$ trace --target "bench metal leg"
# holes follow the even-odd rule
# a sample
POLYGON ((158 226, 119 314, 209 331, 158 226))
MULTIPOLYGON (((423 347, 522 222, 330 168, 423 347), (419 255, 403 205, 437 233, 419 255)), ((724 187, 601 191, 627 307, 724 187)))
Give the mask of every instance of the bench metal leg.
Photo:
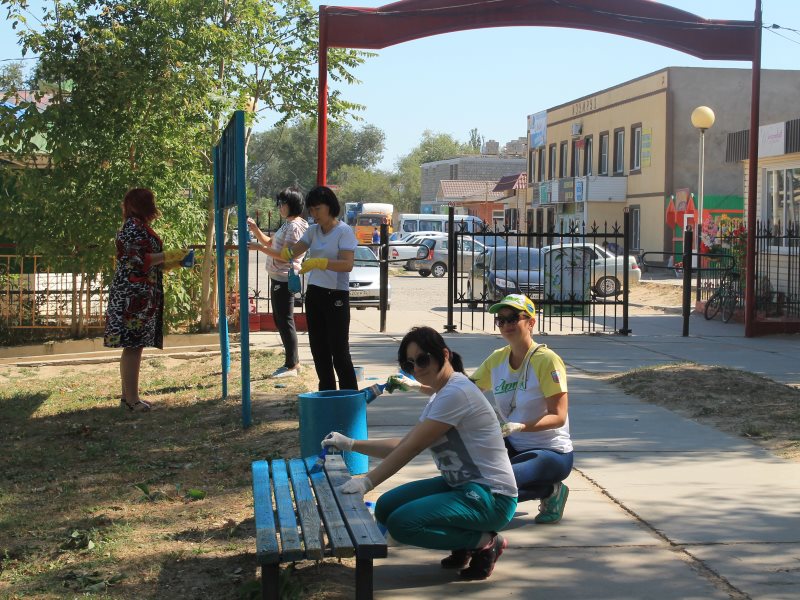
POLYGON ((262 591, 262 600, 279 600, 279 574, 280 568, 278 564, 261 565, 261 577, 262 583, 261 587, 262 591))
POLYGON ((356 559, 356 592, 355 596, 356 600, 373 600, 373 559, 356 559))

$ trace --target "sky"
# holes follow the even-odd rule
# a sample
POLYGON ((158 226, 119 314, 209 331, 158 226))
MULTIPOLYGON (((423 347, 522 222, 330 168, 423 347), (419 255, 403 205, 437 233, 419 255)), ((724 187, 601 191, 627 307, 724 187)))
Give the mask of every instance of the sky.
MULTIPOLYGON (((345 98, 366 106, 359 114, 362 121, 379 127, 386 134, 386 149, 379 167, 391 171, 399 158, 418 145, 425 130, 450 134, 460 141, 467 141, 470 129, 477 128, 481 136, 503 143, 526 135, 526 115, 556 106, 668 66, 693 66, 750 68, 750 62, 708 61, 645 42, 607 34, 559 28, 523 27, 487 29, 452 33, 411 41, 378 51, 354 72, 361 84, 341 88, 345 98)), ((763 24, 783 27, 762 32, 762 69, 800 69, 800 0, 763 0, 763 24)), ((668 0, 660 2, 707 18, 745 20, 753 19, 755 0, 668 0)), ((0 59, 13 59, 21 56, 9 23, 0 23, 0 59)), ((330 0, 313 4, 372 7, 388 4, 389 0, 330 0)), ((267 129, 275 122, 275 115, 263 114, 257 129, 267 129)), ((41 0, 31 0, 31 6, 42 5, 41 0)))

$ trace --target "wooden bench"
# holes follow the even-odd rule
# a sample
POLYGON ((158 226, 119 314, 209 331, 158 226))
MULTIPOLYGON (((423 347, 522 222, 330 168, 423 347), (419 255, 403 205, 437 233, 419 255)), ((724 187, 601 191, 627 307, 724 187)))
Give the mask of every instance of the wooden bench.
POLYGON ((386 541, 364 503, 363 496, 356 494, 340 494, 336 488, 351 477, 341 456, 328 455, 324 470, 313 474, 308 472, 315 463, 316 458, 266 461, 260 460, 252 463, 257 559, 261 569, 263 599, 277 600, 279 596, 279 564, 301 560, 320 560, 327 556, 342 558, 356 557, 356 600, 367 600, 373 598, 373 559, 387 557, 386 541))

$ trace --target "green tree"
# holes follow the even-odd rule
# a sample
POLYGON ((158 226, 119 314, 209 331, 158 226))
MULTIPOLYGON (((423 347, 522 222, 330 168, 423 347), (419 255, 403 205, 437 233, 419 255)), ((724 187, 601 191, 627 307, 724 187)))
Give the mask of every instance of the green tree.
POLYGON ((484 141, 484 137, 480 135, 477 128, 474 128, 469 131, 469 139, 466 145, 473 154, 480 154, 482 146, 484 141))
POLYGON ((24 89, 26 86, 25 69, 23 61, 13 61, 0 65, 0 92, 5 91, 10 91, 24 89))
POLYGON ((398 175, 398 183, 400 190, 400 202, 405 212, 415 212, 419 210, 421 198, 421 164, 458 157, 469 152, 467 147, 448 134, 436 133, 426 129, 423 134, 419 145, 412 149, 410 153, 400 158, 397 163, 398 175))
POLYGON ((337 183, 339 190, 337 195, 342 202, 381 202, 394 204, 397 208, 400 197, 396 174, 379 171, 368 170, 356 165, 344 165, 332 177, 337 183))
MULTIPOLYGON (((276 192, 286 186, 295 185, 305 192, 316 185, 317 132, 316 119, 296 119, 288 124, 277 126, 269 130, 253 134, 248 150, 248 182, 256 199, 273 197, 276 192)), ((358 129, 348 122, 334 122, 329 124, 328 137, 328 153, 329 183, 339 184, 336 173, 344 166, 353 166, 369 170, 381 160, 384 150, 385 134, 379 128, 368 124, 358 129)))
MULTIPOLYGON (((213 202, 210 151, 234 108, 276 111, 284 122, 316 110, 317 18, 309 1, 213 0, 56 0, 35 25, 29 26, 26 0, 2 0, 17 27, 22 52, 38 54, 37 76, 55 84, 47 107, 39 112, 32 102, 0 113, 1 150, 29 159, 46 151, 47 161, 42 169, 15 172, 19 201, 0 204, 0 228, 12 232, 24 251, 56 256, 71 255, 89 275, 109 268, 114 233, 120 223, 119 202, 126 189, 135 185, 155 189, 163 215, 157 226, 168 248, 205 241, 200 298, 188 298, 176 311, 176 319, 201 305, 201 328, 209 328, 215 288, 212 282, 213 202), (37 141, 45 134, 46 148, 37 141)), ((328 53, 332 81, 355 82, 349 70, 362 62, 364 54, 336 48, 328 53)), ((334 119, 358 107, 330 91, 330 109, 334 119)))

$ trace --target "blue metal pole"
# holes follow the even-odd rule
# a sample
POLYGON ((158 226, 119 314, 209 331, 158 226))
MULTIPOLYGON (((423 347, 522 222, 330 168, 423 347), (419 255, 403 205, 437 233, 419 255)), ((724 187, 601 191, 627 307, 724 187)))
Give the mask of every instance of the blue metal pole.
POLYGON ((248 250, 247 245, 248 236, 246 204, 245 159, 244 139, 245 135, 245 120, 243 111, 235 111, 232 121, 234 127, 233 146, 230 150, 233 154, 233 181, 237 206, 239 250, 239 287, 240 309, 241 372, 242 422, 244 428, 250 427, 251 423, 250 370, 249 337, 249 294, 248 290, 249 278, 248 250))
POLYGON ((213 152, 214 192, 216 252, 217 274, 217 290, 219 313, 219 330, 221 357, 222 398, 227 398, 228 392, 228 380, 227 375, 230 369, 230 352, 226 308, 225 279, 226 281, 225 264, 224 235, 222 228, 222 216, 220 182, 220 145, 214 147, 213 152))

